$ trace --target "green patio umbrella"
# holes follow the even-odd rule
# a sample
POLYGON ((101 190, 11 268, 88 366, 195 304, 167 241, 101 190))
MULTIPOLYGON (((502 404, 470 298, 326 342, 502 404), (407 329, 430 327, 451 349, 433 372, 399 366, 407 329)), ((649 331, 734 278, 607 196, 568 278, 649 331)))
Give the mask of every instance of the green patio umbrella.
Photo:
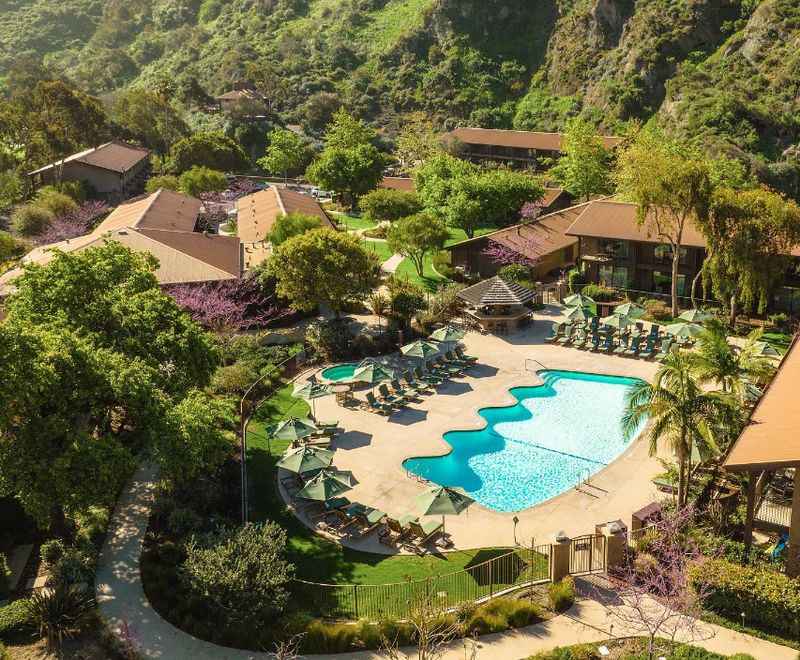
POLYGON ((636 303, 627 302, 618 306, 614 309, 613 314, 619 316, 625 316, 631 319, 638 319, 645 313, 645 309, 636 303))
POLYGON ((283 421, 276 424, 272 433, 273 437, 283 440, 295 441, 309 436, 319 430, 312 420, 305 418, 302 419, 294 417, 283 421))
POLYGON ((439 347, 429 342, 419 340, 404 346, 400 349, 402 354, 408 357, 420 358, 426 360, 440 352, 439 347))
POLYGON ((601 324, 621 330, 635 322, 632 319, 624 315, 611 314, 611 315, 600 319, 601 324))
POLYGON ((315 412, 315 399, 330 395, 331 391, 329 385, 316 383, 307 382, 305 383, 295 385, 293 392, 293 396, 312 402, 312 416, 316 417, 315 412))
POLYGON ((697 309, 691 309, 681 313, 678 318, 691 323, 699 323, 713 318, 712 313, 697 309))
POLYGON ((591 304, 595 304, 595 300, 588 296, 579 293, 565 297, 564 301, 564 305, 569 307, 578 306, 582 307, 591 304))
POLYGON ((695 323, 683 322, 672 323, 664 328, 665 332, 677 338, 690 338, 695 337, 703 331, 703 327, 695 323))
POLYGON ((759 356, 770 357, 780 357, 779 351, 772 346, 766 342, 762 341, 758 341, 753 344, 755 354, 759 356))
POLYGON ((595 315, 593 311, 588 307, 575 306, 567 309, 569 310, 566 314, 566 318, 573 322, 578 321, 585 321, 595 315))
POLYGON ((443 327, 436 330, 429 336, 429 338, 440 342, 444 342, 448 343, 460 341, 465 335, 465 331, 462 329, 448 324, 443 327))
POLYGON ((276 465, 279 467, 295 473, 300 474, 328 468, 332 462, 334 454, 333 451, 321 448, 305 446, 287 453, 276 465))
POLYGON ((343 493, 350 490, 350 486, 346 485, 342 480, 327 470, 323 470, 312 479, 297 493, 297 497, 304 499, 319 501, 326 501, 343 493))
POLYGON ((460 488, 434 486, 416 497, 416 504, 421 516, 428 515, 442 515, 442 530, 444 534, 445 515, 458 515, 475 501, 460 488))
POLYGON ((395 377, 394 370, 379 364, 370 363, 356 369, 351 379, 352 382, 364 382, 374 386, 381 382, 391 380, 395 377))

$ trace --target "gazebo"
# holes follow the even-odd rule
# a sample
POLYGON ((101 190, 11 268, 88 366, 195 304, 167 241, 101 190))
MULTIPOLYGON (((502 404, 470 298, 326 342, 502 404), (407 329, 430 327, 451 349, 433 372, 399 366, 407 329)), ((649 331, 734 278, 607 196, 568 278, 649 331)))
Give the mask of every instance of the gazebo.
POLYGON ((521 285, 505 281, 499 275, 480 282, 461 291, 458 296, 468 304, 466 315, 476 321, 484 330, 503 333, 513 330, 528 322, 532 315, 531 311, 526 305, 535 299, 535 292, 521 285))
POLYGON ((754 409, 746 426, 730 450, 722 466, 728 471, 749 473, 745 542, 748 550, 752 543, 752 534, 756 497, 756 483, 760 473, 794 468, 794 485, 792 499, 786 567, 787 576, 800 577, 800 405, 797 394, 800 388, 800 335, 796 335, 775 376, 754 409))

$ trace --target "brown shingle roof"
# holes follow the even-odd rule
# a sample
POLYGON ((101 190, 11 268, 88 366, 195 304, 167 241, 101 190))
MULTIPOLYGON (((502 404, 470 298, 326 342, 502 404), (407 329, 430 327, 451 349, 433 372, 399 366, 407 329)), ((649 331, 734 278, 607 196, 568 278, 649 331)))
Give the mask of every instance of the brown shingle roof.
MULTIPOLYGON (((569 236, 581 236, 653 243, 664 243, 664 239, 658 236, 653 221, 649 217, 641 227, 637 219, 637 205, 630 203, 608 200, 589 202, 583 212, 566 232, 569 236)), ((682 238, 682 246, 706 248, 706 240, 690 219, 685 225, 682 238)))
POLYGON ((491 240, 535 259, 540 258, 557 251, 573 245, 577 242, 577 238, 566 234, 567 230, 588 205, 585 203, 542 216, 535 221, 522 223, 448 246, 446 249, 451 249, 474 242, 491 240))
POLYGON ((199 200, 170 190, 160 189, 154 193, 134 199, 119 205, 92 233, 101 234, 116 229, 126 227, 141 229, 148 229, 190 232, 194 230, 202 204, 199 200))
POLYGON ((278 217, 282 215, 294 212, 319 217, 323 227, 335 229, 334 225, 324 210, 313 197, 274 186, 242 198, 237 203, 237 233, 243 243, 253 243, 264 241, 278 217))
MULTIPOLYGON (((122 142, 114 141, 74 154, 64 159, 63 163, 72 162, 80 162, 87 165, 119 173, 127 172, 143 160, 149 157, 149 150, 122 142)), ((56 165, 52 163, 28 174, 36 174, 52 168, 56 165)))
POLYGON ((536 296, 533 291, 519 284, 507 282, 498 276, 494 276, 464 289, 458 293, 459 297, 474 305, 521 305, 531 301, 536 296))
POLYGON ((778 372, 756 406, 747 424, 726 458, 723 467, 733 470, 746 470, 751 467, 756 470, 773 469, 790 466, 800 466, 800 407, 797 394, 800 389, 800 341, 797 335, 782 362, 778 372))
MULTIPOLYGON (((476 128, 458 128, 452 131, 449 135, 465 144, 507 147, 529 149, 535 149, 545 151, 560 151, 562 142, 563 134, 555 133, 476 128)), ((604 146, 609 149, 613 148, 622 142, 623 138, 611 136, 602 136, 604 146)))
POLYGON ((566 194, 564 190, 560 188, 545 188, 543 197, 539 202, 543 208, 547 208, 551 206, 554 202, 564 194, 566 194))
POLYGON ((138 229, 139 233, 233 276, 238 278, 241 274, 241 265, 240 242, 238 237, 213 235, 196 232, 181 232, 147 229, 138 229))
POLYGON ((415 184, 413 178, 403 177, 384 177, 378 184, 378 188, 391 189, 412 192, 415 190, 415 184))

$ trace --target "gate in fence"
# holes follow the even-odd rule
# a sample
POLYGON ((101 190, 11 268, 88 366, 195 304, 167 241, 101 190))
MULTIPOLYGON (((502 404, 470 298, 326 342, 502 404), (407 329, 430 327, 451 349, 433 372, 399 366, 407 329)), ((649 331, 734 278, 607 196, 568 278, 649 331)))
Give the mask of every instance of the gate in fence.
POLYGON ((480 551, 463 570, 419 580, 410 580, 398 583, 373 585, 363 584, 340 585, 315 583, 302 580, 294 580, 291 587, 293 604, 313 615, 328 618, 379 620, 389 618, 406 618, 418 602, 425 600, 433 601, 437 608, 449 609, 465 602, 487 599, 550 580, 550 564, 551 546, 549 544, 525 548, 520 548, 481 561, 481 555, 492 554, 492 551, 480 551))
POLYGON ((570 543, 569 572, 573 575, 578 575, 604 571, 606 567, 606 538, 602 535, 586 535, 573 538, 570 543))

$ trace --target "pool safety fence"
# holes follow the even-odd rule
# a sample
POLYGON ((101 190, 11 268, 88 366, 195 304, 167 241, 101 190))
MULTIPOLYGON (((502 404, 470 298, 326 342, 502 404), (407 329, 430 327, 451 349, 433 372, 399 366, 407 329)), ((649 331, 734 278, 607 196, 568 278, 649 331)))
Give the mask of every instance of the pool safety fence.
POLYGON ((492 551, 479 551, 471 563, 461 570, 422 579, 386 584, 326 584, 294 579, 291 588, 293 605, 315 616, 334 619, 366 619, 372 621, 407 618, 414 610, 416 604, 431 599, 442 609, 451 609, 468 602, 480 602, 550 581, 552 545, 548 544, 525 548, 521 547, 484 560, 492 551))

